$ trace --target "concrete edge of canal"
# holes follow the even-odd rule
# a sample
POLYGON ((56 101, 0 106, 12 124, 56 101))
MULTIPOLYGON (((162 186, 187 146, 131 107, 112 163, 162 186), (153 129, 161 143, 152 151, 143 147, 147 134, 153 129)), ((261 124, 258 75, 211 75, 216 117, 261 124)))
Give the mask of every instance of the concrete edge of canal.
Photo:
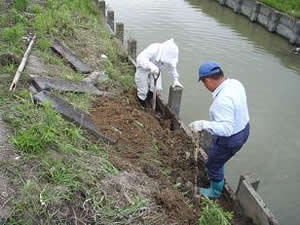
POLYGON ((300 20, 281 12, 262 3, 258 1, 254 0, 215 0, 223 6, 226 6, 230 8, 236 13, 246 16, 250 21, 255 22, 260 24, 264 27, 270 32, 277 34, 283 37, 288 40, 290 44, 296 45, 300 45, 300 20))
MULTIPOLYGON (((280 225, 271 211, 264 202, 257 192, 259 181, 251 172, 240 176, 239 184, 235 192, 225 180, 224 196, 233 204, 234 209, 250 219, 254 224, 261 225, 280 225)), ((298 41, 293 43, 300 43, 300 21, 293 20, 290 18, 289 22, 290 28, 286 25, 279 25, 279 21, 285 21, 282 17, 287 15, 280 15, 276 21, 276 25, 270 25, 274 23, 274 13, 278 13, 278 12, 270 8, 266 10, 265 6, 253 0, 216 0, 223 4, 227 4, 234 9, 235 6, 235 11, 249 16, 249 18, 255 14, 255 21, 262 22, 268 27, 272 27, 272 32, 279 30, 284 30, 289 37, 290 42, 296 40, 298 41), (254 6, 260 4, 259 10, 255 7, 251 7, 251 2, 254 6), (237 9, 235 4, 239 4, 239 8, 237 9), (298 30, 293 30, 296 26, 298 30)), ((120 22, 115 23, 114 18, 114 11, 108 8, 104 0, 94 0, 95 4, 106 19, 108 29, 114 37, 115 41, 119 44, 120 48, 127 52, 128 59, 135 67, 136 65, 135 59, 137 54, 137 40, 127 40, 128 47, 125 50, 124 41, 124 24, 120 22)), ((162 96, 158 93, 157 100, 157 110, 160 111, 164 118, 172 121, 171 126, 173 130, 182 129, 188 138, 192 138, 192 134, 188 128, 180 119, 178 115, 180 110, 181 97, 182 93, 182 89, 178 90, 170 87, 169 94, 169 99, 172 98, 172 101, 165 102, 162 96)), ((207 144, 210 140, 210 135, 206 133, 203 137, 204 144, 200 150, 203 159, 207 159, 207 154, 202 148, 206 149, 207 144)))

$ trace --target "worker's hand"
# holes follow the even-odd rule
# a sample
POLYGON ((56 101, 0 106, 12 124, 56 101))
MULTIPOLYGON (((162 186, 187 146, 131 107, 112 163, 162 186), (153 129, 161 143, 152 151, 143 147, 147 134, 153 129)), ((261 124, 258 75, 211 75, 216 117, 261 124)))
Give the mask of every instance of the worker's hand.
POLYGON ((173 84, 172 87, 178 87, 183 88, 183 85, 180 83, 178 78, 174 78, 173 84))
POLYGON ((153 64, 150 69, 150 72, 154 74, 159 74, 159 68, 155 65, 153 64))
POLYGON ((204 123, 207 121, 203 120, 197 120, 199 121, 195 121, 189 124, 189 129, 190 127, 191 131, 195 133, 200 132, 204 129, 204 123))

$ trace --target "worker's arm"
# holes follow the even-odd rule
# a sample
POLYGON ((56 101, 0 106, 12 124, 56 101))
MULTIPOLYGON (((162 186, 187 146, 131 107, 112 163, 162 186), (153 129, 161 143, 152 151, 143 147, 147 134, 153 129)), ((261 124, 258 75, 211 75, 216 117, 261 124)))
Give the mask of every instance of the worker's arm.
POLYGON ((216 103, 216 104, 212 105, 210 112, 211 121, 205 121, 203 124, 203 129, 208 131, 209 132, 214 135, 221 136, 229 136, 233 135, 234 125, 234 105, 232 100, 230 97, 226 96, 226 97, 219 98, 216 103))
POLYGON ((234 123, 234 105, 232 101, 229 97, 222 97, 224 98, 219 98, 212 106, 210 109, 210 117, 211 121, 201 120, 195 121, 189 124, 189 126, 192 130, 194 132, 198 132, 204 130, 205 130, 214 135, 221 136, 229 136, 233 135, 234 123))
POLYGON ((183 88, 183 86, 179 81, 179 75, 177 71, 176 66, 171 66, 171 75, 173 78, 173 85, 171 86, 175 87, 175 86, 183 88))
POLYGON ((154 44, 152 44, 142 51, 137 57, 137 66, 144 68, 145 70, 149 70, 153 73, 159 73, 159 69, 155 64, 151 62, 151 58, 155 55, 158 50, 158 46, 155 42, 154 44))

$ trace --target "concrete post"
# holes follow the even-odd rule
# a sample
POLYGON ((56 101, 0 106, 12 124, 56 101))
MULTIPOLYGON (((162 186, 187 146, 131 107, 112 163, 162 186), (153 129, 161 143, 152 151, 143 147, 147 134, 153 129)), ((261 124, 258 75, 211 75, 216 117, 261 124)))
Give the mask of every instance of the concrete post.
POLYGON ((98 6, 100 10, 100 11, 105 18, 106 16, 106 5, 105 1, 101 0, 102 1, 98 1, 98 6))
POLYGON ((249 174, 242 175, 240 176, 240 180, 238 185, 236 193, 238 193, 241 185, 244 180, 246 180, 250 185, 251 183, 251 185, 255 191, 257 191, 259 183, 260 183, 260 180, 253 175, 255 174, 247 173, 249 174))
POLYGON ((108 10, 107 13, 107 22, 110 27, 113 32, 114 30, 114 11, 112 10, 108 10))
POLYGON ((274 10, 271 14, 271 16, 268 23, 268 30, 271 32, 275 32, 279 22, 279 20, 281 16, 281 14, 279 12, 275 11, 274 10))
POLYGON ((250 176, 252 175, 244 175, 246 176, 241 176, 240 183, 239 181, 239 186, 236 193, 236 199, 244 215, 252 219, 254 224, 267 225, 279 225, 278 221, 276 219, 270 210, 266 205, 258 194, 255 189, 257 189, 259 182, 260 181, 250 176))
POLYGON ((170 86, 169 91, 168 105, 174 113, 178 116, 180 111, 181 100, 182 94, 183 89, 179 87, 174 87, 170 86))
POLYGON ((235 2, 234 9, 233 9, 235 13, 240 13, 242 4, 243 2, 243 0, 236 0, 235 2))
POLYGON ((260 11, 261 6, 262 4, 258 2, 257 1, 255 5, 252 9, 251 15, 250 17, 250 21, 252 22, 256 22, 258 17, 258 15, 260 11))
POLYGON ((133 39, 129 40, 128 41, 128 52, 129 56, 131 56, 135 61, 137 54, 137 41, 133 39))
POLYGON ((120 41, 123 45, 124 43, 124 24, 119 22, 117 22, 116 25, 116 36, 120 41))

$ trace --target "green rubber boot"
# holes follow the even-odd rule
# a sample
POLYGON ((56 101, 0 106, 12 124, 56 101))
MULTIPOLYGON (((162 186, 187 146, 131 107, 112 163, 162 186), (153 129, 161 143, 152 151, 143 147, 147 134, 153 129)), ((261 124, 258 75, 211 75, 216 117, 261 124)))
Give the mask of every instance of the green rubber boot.
POLYGON ((224 184, 224 179, 219 182, 210 182, 210 188, 206 189, 207 188, 200 188, 200 191, 203 196, 207 196, 210 199, 216 200, 217 199, 221 196, 223 190, 224 184))

